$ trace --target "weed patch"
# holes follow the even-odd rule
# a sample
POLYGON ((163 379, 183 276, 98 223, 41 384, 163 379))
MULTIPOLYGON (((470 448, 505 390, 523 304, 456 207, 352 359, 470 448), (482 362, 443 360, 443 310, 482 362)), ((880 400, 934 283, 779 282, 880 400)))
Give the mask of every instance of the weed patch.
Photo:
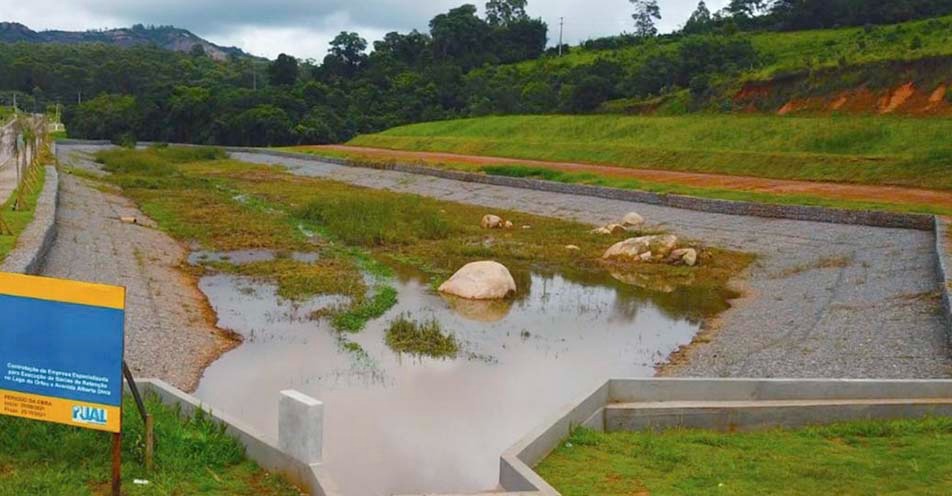
POLYGON ((426 356, 434 358, 455 358, 459 351, 459 346, 454 335, 444 333, 439 322, 433 319, 421 322, 411 319, 409 315, 401 315, 391 323, 386 334, 386 342, 391 349, 398 352, 421 356, 426 356))

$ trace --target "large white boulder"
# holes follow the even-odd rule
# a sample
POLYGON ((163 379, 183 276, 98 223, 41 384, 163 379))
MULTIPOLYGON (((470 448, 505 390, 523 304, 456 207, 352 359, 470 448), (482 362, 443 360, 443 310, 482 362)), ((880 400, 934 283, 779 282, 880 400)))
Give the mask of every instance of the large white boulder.
POLYGON ((617 243, 608 249, 603 256, 604 259, 623 258, 634 260, 646 261, 652 258, 663 258, 669 255, 677 244, 678 239, 675 235, 666 234, 664 235, 654 235, 628 239, 624 241, 617 243))
POLYGON ((622 224, 625 228, 632 229, 640 226, 645 223, 645 219, 639 214, 635 212, 630 212, 623 217, 622 224))
POLYGON ((517 291, 516 283, 508 269, 503 265, 493 261, 483 261, 467 264, 458 271, 448 280, 439 287, 440 292, 462 298, 476 300, 490 300, 506 298, 517 291))

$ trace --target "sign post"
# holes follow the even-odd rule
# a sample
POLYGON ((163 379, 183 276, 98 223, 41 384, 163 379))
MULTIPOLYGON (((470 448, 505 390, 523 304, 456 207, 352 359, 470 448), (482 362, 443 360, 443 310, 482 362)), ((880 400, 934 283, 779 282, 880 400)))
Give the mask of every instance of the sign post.
POLYGON ((0 329, 0 414, 113 433, 113 494, 118 495, 120 478, 122 388, 124 341, 125 289, 119 287, 4 273, 0 273, 0 311, 5 323, 0 329))

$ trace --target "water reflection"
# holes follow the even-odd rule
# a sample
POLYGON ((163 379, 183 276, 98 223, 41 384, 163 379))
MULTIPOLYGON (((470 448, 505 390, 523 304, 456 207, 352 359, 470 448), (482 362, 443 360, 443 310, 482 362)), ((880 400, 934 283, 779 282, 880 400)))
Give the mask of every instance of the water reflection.
POLYGON ((698 325, 628 288, 583 276, 519 272, 520 297, 502 304, 482 306, 440 298, 415 274, 401 272, 394 284, 399 293, 399 305, 351 339, 363 348, 364 355, 345 351, 326 324, 306 318, 315 310, 338 302, 323 297, 297 305, 278 299, 273 286, 226 274, 203 277, 200 284, 219 316, 221 325, 251 338, 208 368, 196 394, 205 401, 265 431, 275 435, 278 391, 293 388, 326 402, 325 459, 344 494, 375 495, 421 492, 471 492, 495 488, 498 476, 498 457, 507 447, 570 402, 591 391, 609 377, 651 376, 654 364, 694 336, 698 325), (435 318, 463 344, 464 352, 457 360, 436 360, 403 356, 389 350, 383 341, 387 322, 405 311, 420 319, 435 318))

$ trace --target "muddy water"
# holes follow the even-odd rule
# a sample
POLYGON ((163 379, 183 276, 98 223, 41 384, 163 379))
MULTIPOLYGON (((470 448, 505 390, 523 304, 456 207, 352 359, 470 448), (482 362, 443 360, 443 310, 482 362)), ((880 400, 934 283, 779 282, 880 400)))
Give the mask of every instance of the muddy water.
POLYGON ((295 306, 276 297, 276 288, 230 275, 203 277, 201 287, 218 313, 221 325, 245 335, 247 341, 208 368, 196 393, 201 399, 275 436, 279 390, 294 388, 325 402, 325 460, 344 495, 370 496, 422 492, 470 492, 491 489, 497 486, 499 455, 510 445, 571 402, 588 393, 610 377, 652 376, 655 363, 692 338, 699 326, 617 286, 581 284, 557 276, 527 275, 518 278, 529 289, 510 305, 478 306, 442 299, 417 278, 404 276, 393 282, 399 293, 399 305, 351 339, 364 347, 366 357, 343 351, 327 324, 311 321, 306 317, 316 309, 336 303, 335 299, 321 298, 295 306), (387 348, 383 340, 387 322, 407 311, 418 319, 434 317, 459 339, 465 351, 456 360, 433 360, 398 355, 387 348))

